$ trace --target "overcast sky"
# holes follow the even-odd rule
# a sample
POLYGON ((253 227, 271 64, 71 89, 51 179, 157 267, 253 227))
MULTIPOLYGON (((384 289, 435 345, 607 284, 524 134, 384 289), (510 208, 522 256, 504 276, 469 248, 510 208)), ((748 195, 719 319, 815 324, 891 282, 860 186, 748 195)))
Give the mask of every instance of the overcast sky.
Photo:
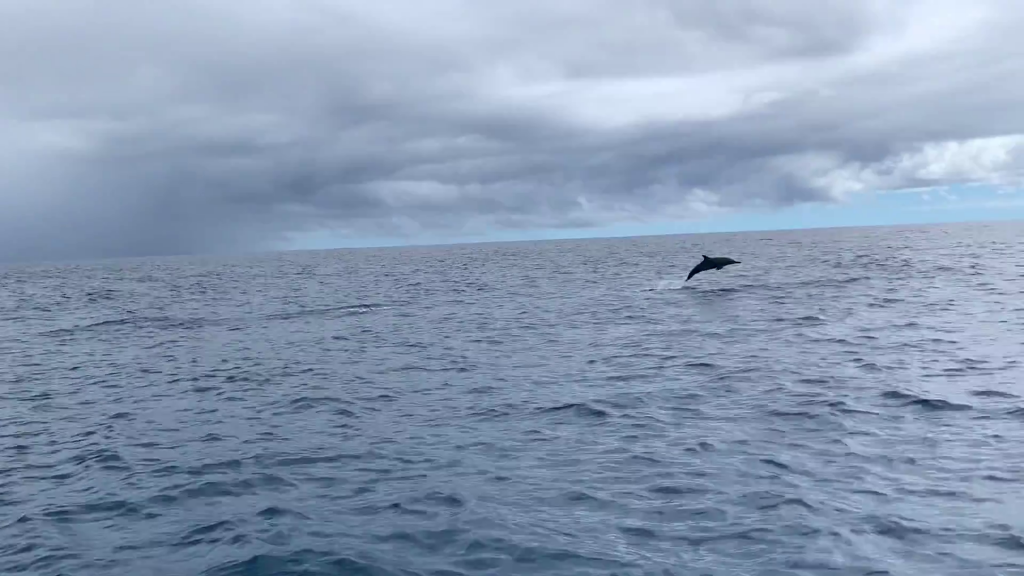
POLYGON ((1024 128, 1023 3, 1009 0, 701 0, 179 0, 172 2, 45 0, 0 0, 0 260, 53 259, 262 249, 322 228, 341 238, 446 236, 543 228, 577 228, 670 219, 698 219, 742 210, 791 207, 809 201, 846 201, 868 191, 979 183, 1009 189, 1020 185, 1024 128))

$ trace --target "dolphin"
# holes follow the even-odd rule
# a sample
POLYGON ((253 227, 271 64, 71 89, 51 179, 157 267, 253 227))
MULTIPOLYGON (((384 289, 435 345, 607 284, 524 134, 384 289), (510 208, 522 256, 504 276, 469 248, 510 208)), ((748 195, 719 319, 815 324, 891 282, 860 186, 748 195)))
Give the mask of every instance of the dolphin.
POLYGON ((740 262, 727 257, 716 257, 712 258, 702 254, 703 260, 696 265, 689 273, 686 280, 687 281, 695 275, 701 272, 714 269, 715 270, 721 270, 726 266, 733 264, 739 264, 740 262))

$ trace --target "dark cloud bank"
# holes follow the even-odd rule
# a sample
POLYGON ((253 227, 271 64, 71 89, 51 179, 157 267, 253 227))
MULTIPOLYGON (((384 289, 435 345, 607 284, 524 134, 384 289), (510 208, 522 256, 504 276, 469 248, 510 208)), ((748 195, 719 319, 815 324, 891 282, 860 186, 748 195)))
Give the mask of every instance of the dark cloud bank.
POLYGON ((278 245, 290 235, 327 227, 352 236, 474 233, 489 228, 597 226, 622 221, 701 217, 713 212, 815 201, 839 201, 862 191, 980 182, 1018 187, 1024 124, 1021 24, 1024 5, 1009 1, 778 1, 560 0, 474 1, 236 0, 157 3, 117 0, 95 3, 37 0, 0 5, 0 261, 227 251, 278 245))

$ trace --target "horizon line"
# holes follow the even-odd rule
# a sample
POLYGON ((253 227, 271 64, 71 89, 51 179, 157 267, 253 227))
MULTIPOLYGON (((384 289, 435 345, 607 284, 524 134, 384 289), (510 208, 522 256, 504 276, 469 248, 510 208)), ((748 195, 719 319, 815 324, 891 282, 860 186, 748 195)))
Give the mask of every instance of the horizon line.
POLYGON ((937 226, 1024 222, 1024 218, 1014 217, 945 221, 867 224, 844 224, 824 226, 804 226, 706 231, 692 231, 627 234, 582 235, 559 238, 506 239, 494 240, 469 240, 422 243, 411 242, 403 243, 386 243, 362 246, 345 246, 314 248, 276 248, 239 251, 118 256, 53 260, 0 261, 0 268, 47 265, 78 265, 94 263, 107 263, 132 260, 180 258, 214 258, 269 255, 283 253, 304 252, 355 251, 418 248, 434 248, 481 245, 558 242, 588 240, 603 240, 741 234, 816 231, 875 228, 915 228, 937 226))
MULTIPOLYGON (((346 246, 315 248, 283 248, 248 252, 244 253, 249 255, 279 253, 284 252, 314 252, 352 250, 372 250, 402 248, 423 248, 446 247, 469 245, 559 242, 581 240, 623 239, 737 234, 835 230, 840 229, 917 227, 953 225, 971 225, 976 224, 1024 222, 1024 218, 1016 216, 1012 217, 974 220, 865 224, 859 224, 770 228, 759 228, 707 231, 660 232, 617 235, 613 234, 585 236, 575 236, 560 238, 505 239, 497 240, 467 240, 446 242, 381 244, 362 246, 346 246)), ((182 254, 177 257, 189 255, 182 254)))

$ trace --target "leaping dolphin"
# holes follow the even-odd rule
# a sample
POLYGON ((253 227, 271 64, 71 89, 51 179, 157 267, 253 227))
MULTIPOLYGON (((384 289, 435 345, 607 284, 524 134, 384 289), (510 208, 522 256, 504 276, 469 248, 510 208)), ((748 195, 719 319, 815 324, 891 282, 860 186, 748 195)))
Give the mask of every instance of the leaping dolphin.
POLYGON ((713 269, 716 270, 721 270, 726 266, 733 264, 739 264, 740 262, 727 257, 716 257, 712 258, 702 254, 703 259, 689 273, 686 280, 687 281, 695 275, 701 272, 713 269))

